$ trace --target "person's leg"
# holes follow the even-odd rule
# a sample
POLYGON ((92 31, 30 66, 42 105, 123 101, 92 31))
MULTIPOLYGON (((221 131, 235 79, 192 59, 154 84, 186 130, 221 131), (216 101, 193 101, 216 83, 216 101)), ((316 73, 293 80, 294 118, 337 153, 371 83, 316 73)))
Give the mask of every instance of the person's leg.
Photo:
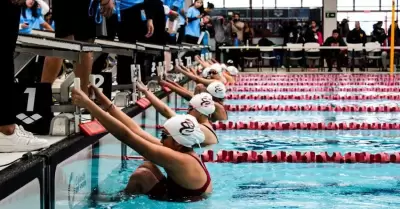
MULTIPOLYGON (((73 26, 74 28, 73 22, 76 20, 74 15, 71 15, 72 7, 71 5, 76 1, 70 2, 63 0, 54 0, 52 3, 52 11, 53 15, 52 16, 57 27, 55 29, 55 37, 70 40, 74 39, 73 33, 74 35, 73 26)), ((56 57, 46 57, 44 63, 43 70, 41 78, 41 83, 53 83, 56 79, 60 72, 63 63, 63 59, 56 57)))
MULTIPOLYGON (((107 36, 103 37, 100 37, 101 39, 113 41, 115 37, 117 31, 117 27, 118 23, 117 15, 114 15, 109 18, 106 19, 107 29, 107 36)), ((92 68, 92 73, 95 74, 99 74, 106 66, 107 68, 107 59, 109 54, 105 53, 102 53, 94 62, 92 68)))
POLYGON ((14 89, 14 54, 18 35, 20 14, 21 8, 10 1, 3 1, 2 6, 3 12, 0 13, 0 18, 4 19, 3 28, 5 32, 0 40, 0 46, 2 46, 3 55, 2 58, 2 68, 0 71, 0 97, 4 99, 0 104, 0 152, 25 152, 40 149, 48 146, 47 140, 39 139, 28 133, 18 126, 15 125, 16 113, 14 106, 15 96, 13 91, 14 89))
MULTIPOLYGON (((143 40, 143 39, 147 32, 146 30, 146 26, 145 22, 141 20, 141 5, 136 5, 136 6, 129 8, 125 10, 121 11, 121 21, 118 27, 118 36, 119 40, 123 42, 134 43, 138 40, 143 40)), ((137 64, 141 65, 141 68, 144 68, 143 64, 144 62, 144 53, 136 53, 136 63, 133 63, 133 59, 132 56, 118 56, 117 69, 117 83, 121 85, 126 84, 132 84, 131 78, 130 67, 133 64, 137 64)))
POLYGON ((342 72, 341 66, 342 68, 343 63, 345 60, 345 54, 342 50, 337 56, 336 60, 337 62, 337 70, 338 72, 342 72))
POLYGON ((181 44, 182 43, 185 36, 185 25, 181 25, 179 29, 178 30, 178 35, 177 44, 181 44))
POLYGON ((14 5, 9 1, 5 1, 5 6, 4 10, 0 15, 4 21, 3 28, 6 32, 0 40, 0 44, 2 47, 3 54, 2 59, 2 68, 0 71, 0 97, 6 100, 0 103, 0 132, 7 135, 14 133, 15 123, 15 112, 13 104, 14 96, 12 89, 14 84, 14 57, 15 45, 18 35, 18 30, 20 14, 21 10, 19 6, 14 5))
MULTIPOLYGON (((90 4, 90 0, 79 0, 73 1, 57 0, 53 2, 53 14, 56 26, 57 24, 55 35, 57 38, 70 39, 87 42, 93 42, 96 35, 96 26, 93 18, 89 17, 88 10, 90 4), (74 10, 74 15, 69 14, 74 10)), ((80 62, 76 63, 74 72, 76 77, 81 78, 81 89, 87 93, 87 87, 89 83, 89 76, 91 73, 93 60, 92 53, 80 53, 80 62)), ((59 73, 62 63, 62 59, 53 57, 48 57, 45 61, 42 77, 42 83, 53 83, 59 73)))
MULTIPOLYGON (((77 0, 76 7, 79 7, 75 9, 77 21, 72 24, 75 24, 74 39, 78 41, 93 43, 96 37, 96 24, 94 19, 88 15, 88 11, 90 6, 91 0, 77 0)), ((75 76, 81 79, 81 90, 88 94, 89 77, 92 71, 93 59, 93 55, 92 51, 87 53, 80 53, 80 62, 77 62, 75 68, 75 76)))
POLYGON ((325 57, 328 68, 328 72, 332 72, 332 68, 333 64, 332 57, 330 55, 326 55, 325 57))
POLYGON ((388 62, 387 55, 388 57, 388 53, 386 51, 382 51, 381 57, 382 61, 382 69, 383 71, 387 71, 388 62))

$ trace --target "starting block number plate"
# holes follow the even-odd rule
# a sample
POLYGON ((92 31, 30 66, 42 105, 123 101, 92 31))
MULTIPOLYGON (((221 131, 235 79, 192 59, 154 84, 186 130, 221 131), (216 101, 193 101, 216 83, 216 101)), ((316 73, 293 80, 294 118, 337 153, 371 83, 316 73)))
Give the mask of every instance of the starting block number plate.
POLYGON ((51 111, 52 104, 53 106, 51 84, 46 84, 38 83, 36 84, 15 84, 15 94, 14 105, 16 112, 16 123, 23 126, 26 130, 36 134, 41 134, 45 135, 49 134, 49 130, 52 118, 55 117, 51 111))

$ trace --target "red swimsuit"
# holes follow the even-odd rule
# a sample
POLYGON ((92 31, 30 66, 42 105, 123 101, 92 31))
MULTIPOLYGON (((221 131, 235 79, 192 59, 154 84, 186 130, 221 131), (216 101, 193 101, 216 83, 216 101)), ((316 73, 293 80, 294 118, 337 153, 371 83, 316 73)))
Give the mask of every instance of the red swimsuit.
POLYGON ((147 194, 150 198, 157 199, 166 199, 174 201, 183 201, 187 200, 196 201, 203 199, 202 195, 206 192, 207 189, 211 182, 211 179, 208 171, 204 164, 194 156, 189 154, 191 156, 196 159, 201 166, 206 174, 207 178, 206 182, 201 188, 197 189, 188 189, 184 188, 178 184, 170 177, 164 178, 153 187, 147 194))

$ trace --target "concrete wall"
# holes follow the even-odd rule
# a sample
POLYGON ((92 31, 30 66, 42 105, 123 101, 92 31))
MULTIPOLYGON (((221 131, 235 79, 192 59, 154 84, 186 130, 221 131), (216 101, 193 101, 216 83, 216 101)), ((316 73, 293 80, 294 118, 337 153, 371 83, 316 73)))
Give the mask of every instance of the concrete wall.
POLYGON ((332 12, 337 14, 337 0, 323 0, 323 4, 324 10, 322 16, 323 14, 323 22, 324 36, 324 40, 330 36, 331 36, 333 30, 337 28, 337 18, 326 18, 325 16, 327 12, 332 12))

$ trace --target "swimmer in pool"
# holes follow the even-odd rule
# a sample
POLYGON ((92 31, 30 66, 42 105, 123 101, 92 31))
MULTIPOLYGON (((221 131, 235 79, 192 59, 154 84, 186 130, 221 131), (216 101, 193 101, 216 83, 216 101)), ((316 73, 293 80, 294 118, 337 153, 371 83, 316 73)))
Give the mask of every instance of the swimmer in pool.
POLYGON ((196 82, 196 83, 201 84, 207 86, 210 84, 215 81, 219 81, 225 84, 226 80, 224 76, 223 78, 222 72, 222 68, 219 64, 204 68, 202 71, 201 76, 195 73, 189 69, 183 66, 176 66, 176 71, 185 75, 190 79, 196 82))
POLYGON ((212 184, 210 176, 207 169, 193 149, 194 145, 204 143, 205 137, 196 119, 190 115, 177 115, 172 117, 165 122, 161 141, 144 130, 124 113, 114 106, 112 102, 106 97, 95 87, 89 85, 89 92, 94 92, 99 104, 106 108, 104 110, 92 101, 89 98, 83 91, 74 89, 72 92, 72 100, 75 105, 86 109, 112 134, 118 139, 136 151, 149 161, 140 166, 132 175, 123 193, 130 195, 145 194, 152 198, 163 200, 186 201, 191 200, 193 201, 202 199, 212 192, 212 184), (164 177, 156 165, 163 167, 168 177, 164 177))
MULTIPOLYGON (((207 93, 201 93, 192 97, 192 98, 189 102, 189 108, 187 114, 191 115, 196 118, 200 125, 200 127, 203 132, 205 136, 205 141, 200 145, 206 146, 218 143, 218 138, 209 120, 209 116, 215 112, 215 104, 211 95, 207 93)), ((162 115, 168 119, 178 114, 174 111, 151 92, 147 88, 142 82, 138 82, 137 86, 138 90, 142 92, 151 103, 158 112, 162 115)))
POLYGON ((228 119, 228 116, 224 106, 224 99, 226 95, 226 88, 224 84, 220 82, 216 81, 213 82, 206 87, 198 85, 196 88, 194 93, 174 82, 161 80, 160 85, 170 88, 171 90, 175 92, 182 97, 189 101, 191 100, 194 95, 204 92, 211 94, 215 103, 216 110, 211 116, 211 122, 226 120, 228 119))

